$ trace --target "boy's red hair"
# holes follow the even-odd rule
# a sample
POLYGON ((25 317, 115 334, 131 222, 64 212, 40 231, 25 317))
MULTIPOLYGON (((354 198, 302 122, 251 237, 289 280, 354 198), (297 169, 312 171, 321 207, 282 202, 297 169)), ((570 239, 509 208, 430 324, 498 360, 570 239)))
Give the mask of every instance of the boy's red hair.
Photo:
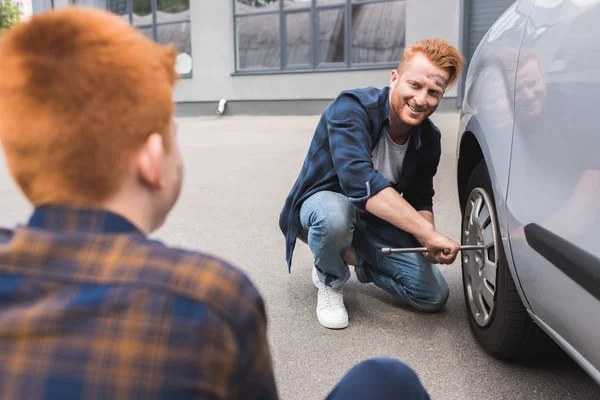
POLYGON ((464 58, 457 48, 446 41, 438 38, 432 38, 419 41, 405 49, 402 59, 398 67, 400 72, 404 64, 412 59, 418 53, 424 54, 433 64, 449 72, 449 76, 448 87, 452 87, 457 81, 465 65, 464 58))
POLYGON ((170 124, 173 112, 172 89, 177 77, 174 67, 175 50, 170 47, 159 46, 108 12, 86 8, 70 7, 59 11, 47 12, 13 28, 0 37, 0 137, 11 173, 26 196, 34 206, 49 204, 99 205, 116 192, 132 162, 132 156, 152 132, 160 133, 168 151, 171 141, 170 124))

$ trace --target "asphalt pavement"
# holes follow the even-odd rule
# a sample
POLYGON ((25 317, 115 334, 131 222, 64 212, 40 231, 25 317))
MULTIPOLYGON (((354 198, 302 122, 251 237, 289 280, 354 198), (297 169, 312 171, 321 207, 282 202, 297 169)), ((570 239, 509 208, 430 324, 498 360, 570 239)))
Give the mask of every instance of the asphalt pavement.
MULTIPOLYGON (((463 298, 459 263, 440 267, 449 284, 451 293, 446 312, 435 314, 419 313, 404 307, 390 295, 372 285, 360 284, 354 275, 345 290, 345 301, 350 317, 349 328, 338 331, 327 330, 318 324, 315 313, 317 292, 311 281, 312 256, 307 246, 299 242, 296 248, 291 274, 286 270, 284 241, 278 227, 278 216, 286 196, 297 176, 319 117, 225 117, 179 119, 179 139, 186 167, 184 188, 180 199, 167 222, 154 236, 171 245, 198 250, 221 256, 246 271, 264 297, 268 313, 269 336, 280 395, 285 400, 323 399, 347 370, 360 361, 373 357, 396 357, 415 369, 433 399, 463 400, 510 399, 600 399, 600 388, 571 360, 561 356, 528 365, 502 362, 491 358, 477 345, 469 330, 463 298)), ((435 184, 434 212, 439 230, 458 241, 460 226, 460 218, 455 183, 455 153, 458 116, 455 112, 435 115, 433 119, 442 131, 443 153, 435 184)), ((4 159, 0 155, 0 224, 4 226, 25 222, 31 209, 8 176, 4 159)))

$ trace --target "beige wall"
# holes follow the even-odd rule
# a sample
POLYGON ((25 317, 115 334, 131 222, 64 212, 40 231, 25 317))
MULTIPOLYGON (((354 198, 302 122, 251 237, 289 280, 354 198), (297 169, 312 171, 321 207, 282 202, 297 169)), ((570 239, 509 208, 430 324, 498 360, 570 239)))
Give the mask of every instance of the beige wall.
MULTIPOLYGON (((290 100, 333 99, 341 90, 372 85, 380 87, 388 83, 391 70, 379 70, 262 75, 258 76, 232 76, 235 70, 233 19, 233 2, 229 0, 205 0, 191 2, 191 9, 192 48, 194 60, 194 69, 193 78, 180 80, 175 91, 175 98, 177 102, 206 101, 217 101, 222 98, 230 100, 290 100)), ((419 39, 432 36, 442 37, 458 46, 459 32, 459 10, 460 0, 407 0, 407 26, 406 37, 408 45, 419 39)), ((453 97, 457 95, 454 88, 446 96, 453 97)))

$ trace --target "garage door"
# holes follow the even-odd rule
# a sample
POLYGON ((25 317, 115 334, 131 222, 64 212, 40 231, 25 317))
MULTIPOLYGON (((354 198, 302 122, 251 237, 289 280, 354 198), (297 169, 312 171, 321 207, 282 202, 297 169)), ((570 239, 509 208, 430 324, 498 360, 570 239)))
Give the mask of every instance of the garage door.
POLYGON ((514 2, 514 0, 466 0, 465 16, 466 28, 466 36, 465 57, 470 61, 478 45, 489 29, 494 23, 514 2))

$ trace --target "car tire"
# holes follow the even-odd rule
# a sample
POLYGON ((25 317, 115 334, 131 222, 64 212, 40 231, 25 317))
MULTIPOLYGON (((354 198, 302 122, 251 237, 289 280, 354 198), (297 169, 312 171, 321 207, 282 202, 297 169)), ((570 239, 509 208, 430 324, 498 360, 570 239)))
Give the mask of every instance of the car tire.
POLYGON ((465 200, 461 208, 463 212, 461 231, 462 245, 474 243, 465 243, 468 220, 465 216, 468 209, 467 203, 472 200, 471 194, 476 190, 483 191, 488 195, 490 211, 490 218, 494 218, 494 223, 496 243, 494 253, 496 278, 494 284, 494 305, 485 323, 476 319, 477 310, 469 296, 469 274, 466 261, 465 251, 461 256, 463 280, 463 288, 470 327, 475 338, 488 353, 497 358, 504 359, 511 359, 534 355, 541 349, 536 344, 547 341, 546 334, 533 322, 521 300, 507 262, 501 240, 499 236, 492 186, 485 163, 482 159, 474 169, 470 176, 467 185, 465 200))

